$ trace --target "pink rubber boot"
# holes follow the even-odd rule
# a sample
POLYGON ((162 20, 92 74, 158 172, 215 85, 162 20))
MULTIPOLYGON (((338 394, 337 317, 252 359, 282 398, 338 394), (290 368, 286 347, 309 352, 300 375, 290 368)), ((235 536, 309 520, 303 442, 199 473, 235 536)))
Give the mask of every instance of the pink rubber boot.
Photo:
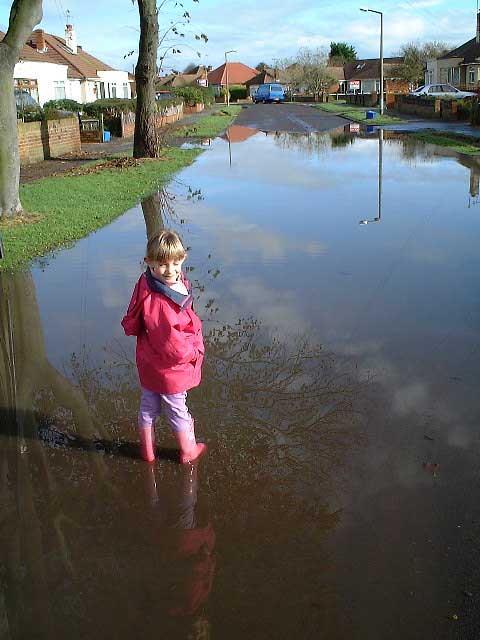
POLYGON ((197 443, 195 438, 194 421, 192 420, 191 430, 185 431, 180 431, 175 433, 176 438, 180 448, 180 460, 181 464, 184 464, 192 462, 202 455, 207 449, 206 443, 197 443))
POLYGON ((152 426, 142 426, 138 428, 139 432, 140 446, 140 454, 143 460, 147 462, 152 462, 155 460, 154 439, 154 434, 152 426))

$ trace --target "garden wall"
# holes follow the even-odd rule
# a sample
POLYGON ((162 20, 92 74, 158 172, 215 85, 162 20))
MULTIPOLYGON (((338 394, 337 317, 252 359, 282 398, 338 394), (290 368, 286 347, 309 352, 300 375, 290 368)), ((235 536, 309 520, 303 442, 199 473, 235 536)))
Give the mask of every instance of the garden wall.
POLYGON ((60 156, 72 152, 77 152, 81 150, 79 123, 77 117, 63 119, 24 123, 18 122, 19 151, 21 166, 60 156))
POLYGON ((416 115, 426 118, 449 120, 458 120, 458 104, 456 100, 442 100, 438 98, 434 99, 424 98, 412 96, 397 95, 395 98, 395 108, 400 112, 416 115))
MULTIPOLYGON (((162 113, 158 112, 156 115, 156 125, 159 129, 167 124, 180 120, 184 114, 184 104, 173 105, 166 108, 162 113)), ((121 137, 129 137, 134 135, 135 123, 135 113, 131 112, 121 113, 121 137)))

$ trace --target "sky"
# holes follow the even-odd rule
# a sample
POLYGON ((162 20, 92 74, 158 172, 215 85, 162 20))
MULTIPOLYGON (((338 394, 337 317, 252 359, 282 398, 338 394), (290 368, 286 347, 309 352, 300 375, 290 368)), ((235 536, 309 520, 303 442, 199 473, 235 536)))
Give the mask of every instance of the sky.
MULTIPOLYGON (((236 50, 228 55, 228 60, 242 62, 254 68, 259 62, 271 63, 275 60, 293 57, 301 47, 329 47, 331 41, 347 42, 355 47, 358 58, 379 57, 380 18, 377 14, 361 12, 359 8, 364 7, 383 12, 384 28, 384 57, 397 54, 401 45, 409 42, 444 41, 453 48, 472 38, 476 30, 476 0, 388 0, 361 0, 357 3, 349 0, 282 0, 261 0, 233 0, 229 2, 222 0, 182 0, 184 7, 191 15, 191 22, 185 29, 186 36, 171 43, 181 54, 169 54, 164 65, 165 73, 174 68, 180 72, 190 63, 210 65, 215 68, 224 62, 225 51, 236 50), (208 37, 207 43, 195 40, 195 34, 205 33, 208 37)), ((87 51, 115 68, 131 71, 136 60, 139 32, 138 6, 129 0, 44 0, 41 26, 45 31, 64 37, 67 10, 76 30, 78 43, 87 51), (132 50, 134 55, 125 57, 132 50)), ((172 0, 168 0, 159 17, 161 34, 183 12, 172 0)), ((0 30, 7 29, 11 0, 0 0, 0 30)))

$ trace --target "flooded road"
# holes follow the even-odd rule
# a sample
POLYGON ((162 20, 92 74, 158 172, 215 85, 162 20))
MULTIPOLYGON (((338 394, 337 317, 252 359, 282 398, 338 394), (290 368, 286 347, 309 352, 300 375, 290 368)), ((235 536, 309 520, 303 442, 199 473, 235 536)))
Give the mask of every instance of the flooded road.
POLYGON ((0 419, 1 423, 0 638, 260 638, 399 639, 479 638, 480 548, 478 401, 480 339, 479 164, 435 153, 433 148, 392 133, 353 136, 347 128, 313 135, 268 134, 236 124, 165 189, 95 234, 15 275, 0 274, 0 419), (164 226, 178 229, 189 249, 187 276, 195 287, 196 309, 204 323, 207 351, 202 385, 188 394, 198 438, 209 443, 209 452, 195 467, 178 465, 175 444, 163 419, 157 427, 158 461, 151 467, 136 458, 136 414, 139 395, 132 339, 124 337, 120 321, 141 268, 147 233, 164 226))

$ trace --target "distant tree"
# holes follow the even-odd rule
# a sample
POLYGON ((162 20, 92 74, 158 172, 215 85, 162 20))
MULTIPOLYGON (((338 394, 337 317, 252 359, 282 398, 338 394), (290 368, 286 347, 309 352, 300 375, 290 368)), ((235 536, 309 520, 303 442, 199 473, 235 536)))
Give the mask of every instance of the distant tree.
POLYGON ((316 100, 322 94, 328 91, 335 81, 328 73, 327 66, 329 58, 326 49, 322 48, 313 49, 307 48, 302 48, 298 52, 294 59, 287 67, 287 72, 291 79, 292 87, 297 90, 302 88, 308 93, 313 95, 316 100))
POLYGON ((330 42, 330 52, 329 56, 330 64, 335 65, 335 64, 340 65, 344 64, 346 62, 355 60, 357 57, 357 53, 355 47, 345 42, 330 42))
POLYGON ((410 42, 401 46, 399 51, 398 56, 404 58, 404 62, 393 69, 393 73, 399 77, 405 80, 413 87, 417 86, 424 83, 424 79, 426 64, 428 59, 437 58, 445 53, 450 49, 445 42, 430 41, 425 43, 418 43, 410 42))
POLYGON ((255 68, 259 73, 263 71, 270 66, 268 64, 264 62, 259 62, 255 67, 255 68))

